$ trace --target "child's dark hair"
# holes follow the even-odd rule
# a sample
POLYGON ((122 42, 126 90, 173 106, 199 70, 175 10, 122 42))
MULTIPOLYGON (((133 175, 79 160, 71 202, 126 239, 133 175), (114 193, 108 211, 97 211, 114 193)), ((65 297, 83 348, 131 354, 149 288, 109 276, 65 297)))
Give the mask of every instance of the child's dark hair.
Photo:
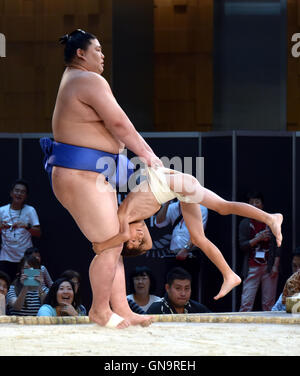
POLYGON ((129 279, 129 289, 131 293, 134 293, 134 285, 133 281, 134 277, 147 275, 149 277, 150 281, 149 295, 150 294, 154 294, 156 287, 155 279, 150 268, 146 266, 137 266, 131 273, 129 279))
POLYGON ((128 257, 132 257, 139 256, 146 253, 147 251, 148 250, 141 249, 142 244, 143 246, 144 241, 145 240, 143 240, 140 245, 134 248, 128 248, 128 242, 126 242, 123 244, 123 248, 121 254, 123 256, 128 257))
POLYGON ((175 267, 168 272, 167 277, 167 283, 170 287, 171 286, 175 279, 182 280, 190 280, 190 282, 192 282, 192 278, 189 272, 188 272, 184 269, 180 267, 175 267))
POLYGON ((97 39, 96 36, 90 33, 84 31, 80 29, 76 29, 69 34, 66 34, 59 39, 59 43, 65 46, 64 53, 64 60, 66 64, 67 64, 71 63, 76 54, 77 49, 87 50, 88 46, 92 43, 90 41, 93 39, 97 39))

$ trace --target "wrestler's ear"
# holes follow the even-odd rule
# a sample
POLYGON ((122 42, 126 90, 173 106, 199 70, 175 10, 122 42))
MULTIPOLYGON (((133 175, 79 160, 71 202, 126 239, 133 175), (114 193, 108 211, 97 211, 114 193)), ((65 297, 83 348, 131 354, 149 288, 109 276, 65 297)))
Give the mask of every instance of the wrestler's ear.
POLYGON ((83 59, 86 60, 85 53, 85 51, 83 49, 79 48, 78 47, 76 51, 76 55, 79 59, 83 59))

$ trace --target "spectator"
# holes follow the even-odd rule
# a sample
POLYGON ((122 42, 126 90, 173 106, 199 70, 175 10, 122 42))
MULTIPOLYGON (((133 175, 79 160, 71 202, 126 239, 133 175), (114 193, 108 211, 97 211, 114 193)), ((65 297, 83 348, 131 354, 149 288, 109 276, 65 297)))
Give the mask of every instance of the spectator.
POLYGON ((79 305, 78 301, 76 299, 75 287, 72 281, 65 277, 56 280, 52 285, 45 299, 44 304, 40 308, 38 312, 37 316, 80 316, 77 310, 79 305))
POLYGON ((11 203, 4 206, 0 207, 0 229, 2 242, 0 256, 0 270, 4 271, 9 275, 11 280, 14 280, 17 272, 18 264, 24 255, 25 250, 30 247, 32 247, 32 236, 37 237, 41 237, 40 223, 35 209, 31 206, 25 204, 29 191, 28 184, 22 180, 18 180, 13 183, 10 191, 11 203))
MULTIPOLYGON (((262 311, 270 311, 274 305, 276 293, 278 277, 280 257, 280 248, 277 247, 275 238, 268 227, 264 223, 248 218, 244 218, 239 225, 239 244, 241 249, 244 253, 244 260, 242 274, 244 278, 240 310, 240 312, 246 312, 252 310, 257 292, 260 284, 262 289, 262 311)), ((263 195, 259 192, 248 193, 247 198, 249 204, 255 206, 256 208, 263 209, 264 203, 263 195)))
POLYGON ((145 314, 145 312, 139 305, 135 303, 135 301, 127 297, 127 299, 130 309, 134 312, 138 314, 145 314))
POLYGON ((192 279, 190 274, 187 271, 180 267, 176 267, 169 271, 167 275, 167 282, 165 286, 166 294, 160 302, 154 302, 146 312, 148 314, 178 314, 201 313, 206 313, 211 312, 207 307, 202 304, 190 299, 191 295, 191 283, 192 279))
POLYGON ((19 264, 19 273, 14 281, 10 287, 7 296, 7 302, 9 309, 9 315, 26 316, 35 316, 39 309, 42 304, 47 292, 45 287, 42 286, 42 275, 40 274, 33 279, 38 282, 36 286, 29 285, 31 286, 26 285, 29 277, 25 274, 25 270, 31 268, 40 270, 40 263, 35 257, 31 255, 22 258, 19 264))
MULTIPOLYGON (((52 279, 47 269, 44 265, 41 265, 41 272, 42 273, 43 281, 43 286, 44 286, 48 289, 50 288, 53 283, 52 279)), ((40 263, 41 264, 41 255, 39 249, 35 247, 31 247, 27 249, 26 250, 24 254, 26 256, 32 255, 37 258, 40 263)))
POLYGON ((129 281, 130 283, 129 289, 133 293, 127 296, 127 298, 132 300, 141 308, 146 312, 151 305, 153 303, 161 300, 161 298, 153 294, 155 290, 155 280, 151 271, 147 266, 142 266, 140 267, 136 267, 134 271, 131 273, 129 281))
POLYGON ((286 304, 286 300, 287 298, 299 293, 300 293, 300 270, 297 270, 286 282, 283 290, 282 297, 282 302, 285 306, 286 304))
POLYGON ((80 274, 76 271, 72 270, 66 270, 66 271, 62 273, 60 277, 63 278, 63 277, 67 278, 72 282, 73 282, 75 290, 75 300, 77 303, 77 308, 76 308, 79 315, 80 316, 86 316, 87 314, 86 308, 81 303, 81 278, 80 274))
MULTIPOLYGON (((170 245, 170 250, 175 252, 177 260, 185 260, 191 252, 193 245, 190 240, 190 234, 187 228, 182 215, 179 201, 173 202, 170 201, 164 204, 163 204, 160 210, 157 214, 155 218, 155 223, 157 227, 161 228, 166 226, 172 223, 172 235, 170 245)), ((205 230, 207 222, 208 214, 208 209, 200 204, 201 209, 203 225, 203 229, 205 230)))
MULTIPOLYGON (((300 247, 297 247, 293 253, 292 264, 292 275, 295 275, 296 272, 300 271, 300 247)), ((283 294, 284 293, 281 293, 277 301, 273 307, 272 306, 272 311, 285 311, 286 309, 286 307, 282 300, 283 294)), ((283 289, 287 290, 287 282, 285 288, 283 289)))
POLYGON ((5 272, 1 271, 0 272, 0 316, 6 315, 7 313, 6 301, 6 297, 10 284, 10 279, 8 275, 5 272))

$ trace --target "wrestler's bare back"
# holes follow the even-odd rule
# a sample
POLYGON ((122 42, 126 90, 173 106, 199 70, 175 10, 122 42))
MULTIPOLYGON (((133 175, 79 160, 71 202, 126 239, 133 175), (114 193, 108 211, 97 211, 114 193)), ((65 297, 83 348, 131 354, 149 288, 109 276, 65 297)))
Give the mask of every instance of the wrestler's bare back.
MULTIPOLYGON (((61 81, 54 110, 52 122, 53 134, 56 141, 74 145, 88 147, 116 154, 125 146, 113 136, 106 127, 99 115, 93 107, 93 103, 88 103, 89 92, 92 88, 93 82, 95 82, 95 90, 94 95, 97 96, 96 86, 99 87, 99 80, 102 84, 103 89, 108 95, 112 94, 109 85, 102 76, 96 73, 78 69, 66 68, 61 81)), ((97 110, 101 110, 100 106, 97 110)))

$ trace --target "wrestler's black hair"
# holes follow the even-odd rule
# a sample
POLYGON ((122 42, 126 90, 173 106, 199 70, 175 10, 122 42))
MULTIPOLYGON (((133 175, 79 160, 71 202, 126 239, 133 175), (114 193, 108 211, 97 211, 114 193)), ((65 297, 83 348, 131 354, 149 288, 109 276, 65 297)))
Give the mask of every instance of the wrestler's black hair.
POLYGON ((73 59, 76 55, 76 52, 78 48, 84 50, 86 50, 91 43, 90 41, 97 38, 96 36, 80 29, 76 29, 69 34, 66 34, 60 38, 59 39, 59 43, 65 46, 64 53, 64 60, 66 64, 67 64, 71 63, 73 59))
POLYGON ((171 286, 175 279, 180 280, 186 280, 186 279, 192 282, 192 279, 191 274, 184 269, 180 267, 175 267, 168 272, 167 276, 166 281, 169 286, 171 286))
POLYGON ((129 289, 130 293, 134 293, 135 292, 133 279, 134 277, 147 275, 149 277, 150 281, 149 295, 150 294, 154 294, 156 289, 156 284, 155 279, 152 272, 150 268, 146 266, 137 266, 131 273, 129 279, 129 289))
POLYGON ((54 282, 51 286, 47 295, 44 300, 43 304, 47 304, 53 306, 51 307, 55 308, 59 305, 57 301, 57 292, 60 286, 63 282, 69 282, 72 288, 74 294, 74 298, 72 304, 74 306, 75 310, 79 305, 80 304, 77 299, 75 292, 75 288, 73 282, 66 277, 61 277, 63 278, 59 278, 56 280, 54 282))

